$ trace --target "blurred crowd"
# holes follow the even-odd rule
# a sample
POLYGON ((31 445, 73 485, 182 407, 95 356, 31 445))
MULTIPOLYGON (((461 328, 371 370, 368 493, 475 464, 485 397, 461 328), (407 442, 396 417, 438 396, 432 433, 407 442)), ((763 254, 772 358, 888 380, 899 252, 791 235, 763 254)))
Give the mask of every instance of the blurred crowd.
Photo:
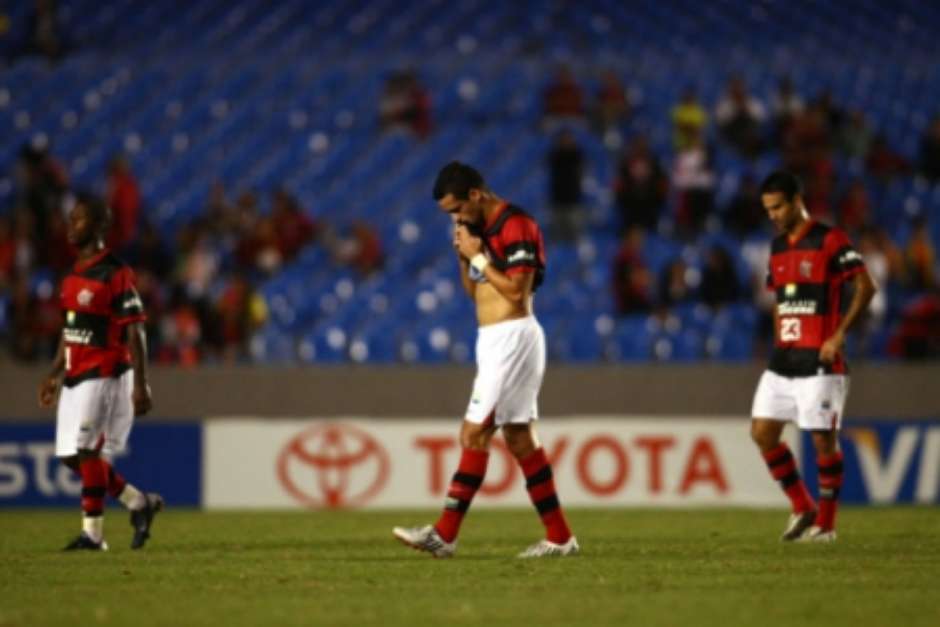
MULTIPOLYGON (((285 189, 274 189, 265 208, 256 193, 247 189, 230 198, 222 182, 213 183, 203 215, 172 232, 164 232, 148 217, 137 181, 126 158, 118 156, 111 161, 101 192, 111 208, 111 223, 106 245, 133 267, 146 311, 151 358, 155 363, 189 365, 211 362, 236 362, 250 359, 250 335, 268 320, 267 305, 256 285, 275 275, 308 247, 324 247, 337 266, 348 266, 364 276, 381 269, 385 257, 377 234, 363 221, 339 230, 317 220, 285 189)), ((15 200, 10 212, 0 212, 0 311, 0 328, 10 355, 18 361, 49 360, 56 350, 62 318, 58 303, 57 284, 76 259, 66 237, 66 219, 74 200, 67 172, 44 144, 24 146, 17 163, 15 200)))
MULTIPOLYGON (((773 94, 755 95, 741 77, 731 77, 718 101, 706 105, 693 88, 685 89, 671 111, 655 112, 671 119, 671 147, 658 153, 643 126, 634 124, 635 93, 612 71, 602 73, 589 94, 570 68, 560 67, 544 86, 542 131, 553 138, 545 163, 552 220, 547 232, 554 242, 577 242, 598 234, 585 185, 589 168, 578 133, 595 132, 607 148, 613 176, 603 183, 617 220, 603 223, 606 237, 615 229, 620 243, 609 263, 615 314, 669 317, 680 307, 700 303, 715 311, 731 303, 752 303, 759 313, 758 338, 769 341, 772 298, 763 289, 770 231, 759 197, 758 161, 766 158, 801 175, 810 214, 848 230, 881 289, 858 335, 863 348, 891 323, 886 353, 902 358, 940 357, 940 294, 928 210, 904 217, 903 239, 873 205, 873 191, 898 179, 920 178, 928 185, 940 185, 940 115, 928 125, 917 154, 902 155, 860 110, 838 104, 830 93, 800 94, 789 79, 781 79, 773 94), (720 196, 718 156, 729 157, 741 166, 734 194, 720 196), (694 263, 685 253, 652 263, 665 241, 671 250, 697 250, 694 263)), ((156 363, 189 364, 250 360, 250 336, 268 320, 267 305, 257 287, 313 246, 322 248, 337 266, 350 267, 363 276, 381 271, 385 254, 377 231, 364 220, 337 227, 319 220, 286 189, 275 189, 264 199, 252 190, 229 190, 220 182, 212 183, 206 208, 196 220, 169 228, 153 221, 128 158, 115 156, 99 189, 114 214, 107 244, 134 267, 147 310, 151 353, 156 363)), ((61 319, 55 285, 74 260, 64 235, 72 191, 68 173, 43 137, 21 149, 14 179, 15 190, 13 206, 0 209, 0 332, 11 356, 20 361, 47 359, 54 353, 61 319)), ((422 139, 434 132, 430 93, 414 71, 391 74, 375 111, 382 132, 405 132, 422 139)))
POLYGON ((761 204, 755 162, 764 157, 798 174, 804 182, 806 206, 813 217, 845 228, 864 257, 873 276, 882 288, 857 333, 863 350, 884 325, 892 306, 900 318, 888 341, 887 354, 907 358, 940 357, 940 301, 937 278, 937 261, 928 222, 929 208, 905 217, 903 242, 891 230, 873 206, 872 191, 902 177, 919 177, 927 186, 940 184, 940 115, 929 124, 916 155, 901 155, 860 110, 843 107, 826 91, 807 99, 787 78, 781 79, 775 92, 764 99, 751 92, 742 77, 731 77, 720 99, 710 106, 702 102, 693 88, 686 89, 671 111, 672 151, 656 155, 646 134, 632 123, 631 90, 612 72, 603 73, 595 94, 587 94, 570 69, 562 66, 547 84, 543 96, 544 128, 555 138, 546 159, 553 221, 551 235, 559 241, 592 235, 588 227, 590 208, 583 188, 586 156, 572 130, 591 128, 601 135, 615 164, 610 193, 617 212, 621 243, 612 264, 612 290, 619 315, 650 314, 666 319, 681 304, 702 303, 714 310, 731 303, 751 301, 760 313, 757 340, 766 343, 771 334, 771 298, 763 288, 771 229, 761 204), (666 240, 698 250, 701 263, 691 267, 680 253, 655 273, 648 260, 650 248, 666 240), (737 191, 719 205, 716 156, 721 151, 741 166, 737 191), (734 255, 745 260, 749 276, 741 276, 734 255), (837 162, 855 175, 839 178, 837 162))

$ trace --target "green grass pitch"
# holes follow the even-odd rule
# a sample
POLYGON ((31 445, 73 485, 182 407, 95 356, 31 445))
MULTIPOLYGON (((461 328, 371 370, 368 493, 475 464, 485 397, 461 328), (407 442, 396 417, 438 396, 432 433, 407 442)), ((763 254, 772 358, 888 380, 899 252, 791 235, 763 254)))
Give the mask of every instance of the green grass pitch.
POLYGON ((799 626, 940 625, 940 508, 842 508, 839 539, 835 545, 785 545, 776 540, 787 515, 782 511, 734 509, 658 510, 571 510, 568 515, 584 550, 579 557, 530 561, 516 560, 513 555, 540 536, 540 526, 532 510, 472 511, 465 522, 456 558, 437 561, 393 541, 391 526, 433 521, 434 512, 207 513, 169 510, 157 518, 151 543, 141 552, 129 551, 130 530, 125 513, 112 507, 105 526, 111 552, 67 554, 58 551, 79 529, 79 512, 6 510, 0 513, 0 627, 48 625, 410 625, 510 625, 528 627, 551 625, 795 625, 799 626))

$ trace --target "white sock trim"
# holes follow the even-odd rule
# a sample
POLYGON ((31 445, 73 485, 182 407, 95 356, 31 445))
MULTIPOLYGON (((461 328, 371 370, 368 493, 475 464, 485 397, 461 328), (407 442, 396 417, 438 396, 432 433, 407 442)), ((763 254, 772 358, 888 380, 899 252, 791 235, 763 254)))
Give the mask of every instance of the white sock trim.
POLYGON ((127 483, 118 498, 118 499, 124 506, 130 510, 138 510, 143 508, 146 504, 146 499, 142 492, 141 492, 131 484, 127 483))
POLYGON ((95 516, 91 517, 87 516, 83 516, 82 523, 82 529, 85 534, 95 542, 100 543, 103 539, 103 530, 104 516, 95 516))

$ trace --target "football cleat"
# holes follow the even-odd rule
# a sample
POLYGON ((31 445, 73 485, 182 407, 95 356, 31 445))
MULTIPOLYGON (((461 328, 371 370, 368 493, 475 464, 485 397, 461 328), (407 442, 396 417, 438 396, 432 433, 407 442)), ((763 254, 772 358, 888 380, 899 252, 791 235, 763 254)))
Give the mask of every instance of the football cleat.
POLYGON ((150 531, 155 515, 164 508, 164 500, 159 494, 153 493, 144 493, 145 503, 144 507, 137 510, 131 510, 130 515, 130 523, 134 530, 134 533, 131 544, 131 549, 138 549, 142 548, 150 536, 150 531))
POLYGON ((795 513, 790 515, 787 526, 779 539, 786 542, 797 540, 815 521, 816 515, 816 511, 807 511, 809 512, 795 513))
POLYGON ((576 555, 581 551, 575 536, 571 536, 564 544, 553 543, 545 538, 537 543, 532 545, 522 552, 517 555, 518 558, 559 557, 576 555))
POLYGON ((109 547, 105 541, 96 542, 83 532, 67 545, 63 550, 66 551, 86 550, 95 551, 107 551, 109 547))
POLYGON ((448 543, 444 541, 433 526, 429 525, 422 527, 407 528, 403 527, 393 527, 393 534, 399 541, 417 550, 427 552, 436 558, 448 558, 454 555, 457 545, 456 541, 448 543))
POLYGON ((804 543, 832 543, 836 541, 837 537, 836 531, 833 529, 825 529, 814 525, 807 530, 798 538, 797 542, 804 543))

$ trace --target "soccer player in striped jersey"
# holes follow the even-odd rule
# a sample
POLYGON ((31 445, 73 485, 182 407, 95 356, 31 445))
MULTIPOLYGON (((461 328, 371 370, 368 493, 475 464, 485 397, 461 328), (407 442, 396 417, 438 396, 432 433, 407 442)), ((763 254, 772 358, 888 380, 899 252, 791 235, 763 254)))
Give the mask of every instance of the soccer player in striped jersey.
POLYGON ((460 433, 461 457, 447 494, 444 510, 435 525, 411 528, 395 527, 392 534, 403 543, 438 557, 451 557, 455 552, 459 527, 486 473, 491 438, 501 429, 507 446, 523 470, 528 494, 544 525, 547 536, 518 555, 524 558, 574 555, 580 550, 576 539, 570 531, 557 496, 550 463, 535 434, 534 424, 538 417, 537 398, 545 368, 545 336, 533 312, 533 294, 543 280, 546 262, 542 233, 532 217, 497 196, 486 185, 480 173, 468 165, 453 161, 441 170, 434 185, 433 198, 454 223, 454 244, 464 289, 475 304, 479 329, 476 347, 477 375, 460 433))
POLYGON ((772 243, 766 287, 776 294, 774 346, 768 367, 761 377, 752 406, 751 435, 775 479, 779 481, 792 505, 792 514, 781 537, 783 541, 831 542, 836 539, 835 522, 839 491, 843 481, 843 462, 837 441, 850 382, 844 352, 846 333, 866 309, 876 290, 862 258, 842 230, 811 220, 804 205, 800 180, 790 172, 778 171, 768 176, 761 186, 761 203, 779 233, 772 243), (819 486, 819 503, 814 502, 799 474, 794 457, 781 436, 787 421, 810 433, 817 457, 819 486), (843 293, 848 285, 853 288, 846 307, 843 293))
POLYGON ((51 407, 59 391, 56 431, 56 456, 81 476, 82 484, 82 531, 65 549, 70 550, 108 550, 103 533, 104 500, 109 495, 128 507, 134 534, 130 548, 139 549, 148 540, 154 515, 164 506, 159 494, 141 492, 114 469, 110 459, 125 448, 135 417, 150 410, 152 401, 146 366, 145 316, 132 271, 105 247, 104 238, 109 222, 109 210, 101 200, 91 195, 79 194, 68 219, 68 240, 78 251, 78 260, 62 283, 60 296, 65 317, 59 349, 50 372, 39 386, 40 407, 51 407))

